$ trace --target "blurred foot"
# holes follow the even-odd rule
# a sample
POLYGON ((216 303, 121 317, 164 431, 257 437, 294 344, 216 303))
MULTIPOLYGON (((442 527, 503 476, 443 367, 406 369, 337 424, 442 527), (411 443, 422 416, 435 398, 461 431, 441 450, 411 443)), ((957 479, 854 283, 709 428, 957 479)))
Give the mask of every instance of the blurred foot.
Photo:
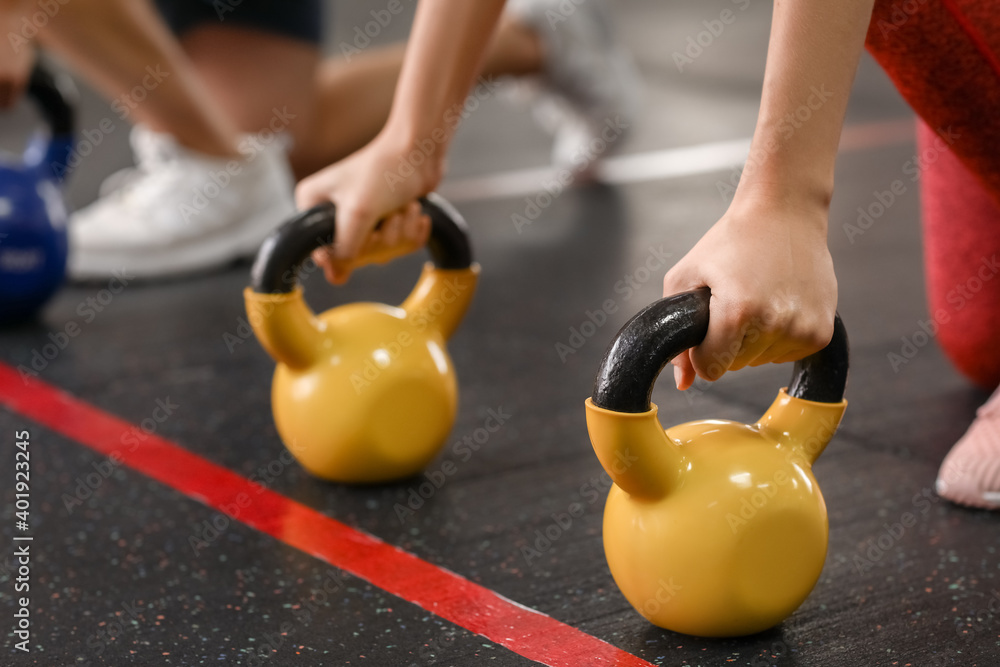
POLYGON ((964 436, 956 443, 943 462, 937 480, 936 487, 939 495, 958 504, 987 509, 1000 509, 1000 387, 993 395, 977 412, 977 416, 964 436))
POLYGON ((535 116, 542 126, 554 134, 553 165, 580 173, 589 173, 599 159, 619 149, 638 114, 641 87, 637 70, 629 55, 616 41, 612 22, 601 0, 588 0, 578 5, 564 0, 509 0, 506 7, 514 20, 531 28, 540 39, 544 60, 543 71, 530 95, 535 116))
POLYGON ((295 212, 292 177, 281 139, 265 143, 249 134, 241 142, 242 159, 227 159, 204 155, 180 146, 172 137, 140 126, 133 129, 131 141, 138 166, 113 174, 102 188, 101 198, 71 216, 69 274, 74 280, 95 280, 109 278, 115 270, 142 278, 162 278, 219 268, 237 259, 253 255, 265 237, 286 218, 295 212))

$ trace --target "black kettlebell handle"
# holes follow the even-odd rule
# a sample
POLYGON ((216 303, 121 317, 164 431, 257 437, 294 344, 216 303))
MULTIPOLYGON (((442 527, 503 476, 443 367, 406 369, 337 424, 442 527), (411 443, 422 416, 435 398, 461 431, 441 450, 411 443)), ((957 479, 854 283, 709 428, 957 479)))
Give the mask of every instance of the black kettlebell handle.
MULTIPOLYGON (((591 401, 600 408, 622 413, 642 413, 650 410, 652 388, 662 369, 677 355, 702 343, 708 331, 710 295, 708 287, 661 299, 646 307, 624 325, 608 348, 597 375, 591 401)), ((838 313, 835 318, 833 339, 824 349, 795 363, 788 393, 793 397, 822 403, 839 403, 843 398, 848 378, 849 344, 846 330, 838 313)))
POLYGON ((53 137, 72 137, 75 127, 75 110, 67 98, 67 94, 61 89, 52 73, 39 63, 33 68, 27 87, 27 93, 37 104, 41 114, 50 128, 53 137))
MULTIPOLYGON (((251 287, 254 292, 265 294, 285 294, 294 290, 301 265, 316 248, 334 243, 336 211, 334 203, 324 203, 303 212, 285 222, 264 241, 251 270, 251 287)), ((466 269, 472 265, 473 260, 467 224, 455 208, 440 195, 432 192, 420 200, 423 212, 431 218, 431 231, 427 246, 436 267, 443 269, 466 269)))

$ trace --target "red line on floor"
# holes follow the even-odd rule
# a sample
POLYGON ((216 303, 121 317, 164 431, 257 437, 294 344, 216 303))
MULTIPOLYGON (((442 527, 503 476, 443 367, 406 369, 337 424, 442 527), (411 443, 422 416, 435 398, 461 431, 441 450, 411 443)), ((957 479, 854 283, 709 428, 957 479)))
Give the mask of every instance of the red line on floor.
POLYGON ((207 460, 166 439, 152 435, 140 444, 123 436, 137 427, 38 380, 23 381, 17 370, 0 363, 0 404, 104 455, 110 457, 218 511, 347 572, 527 658, 555 667, 577 667, 584 665, 651 666, 646 661, 539 612, 517 604, 495 592, 342 523, 207 460), (245 494, 242 509, 239 494, 245 494))

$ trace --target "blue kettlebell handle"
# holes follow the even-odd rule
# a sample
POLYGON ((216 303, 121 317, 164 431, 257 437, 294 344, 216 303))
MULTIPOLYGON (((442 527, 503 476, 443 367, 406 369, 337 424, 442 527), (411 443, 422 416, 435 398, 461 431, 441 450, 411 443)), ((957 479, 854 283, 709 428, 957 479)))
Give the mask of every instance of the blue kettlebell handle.
POLYGON ((23 154, 22 159, 26 166, 44 169, 52 177, 60 181, 65 177, 69 158, 74 146, 75 110, 69 99, 70 93, 60 88, 55 78, 49 70, 39 64, 33 69, 27 88, 28 97, 34 101, 50 131, 49 137, 37 132, 31 139, 23 154))

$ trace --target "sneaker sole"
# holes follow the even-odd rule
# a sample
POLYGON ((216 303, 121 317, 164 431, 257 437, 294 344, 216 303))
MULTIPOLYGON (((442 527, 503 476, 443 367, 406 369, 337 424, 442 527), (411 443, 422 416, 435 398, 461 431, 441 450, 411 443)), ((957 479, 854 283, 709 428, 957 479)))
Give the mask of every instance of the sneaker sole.
POLYGON ((266 237, 296 210, 290 205, 273 204, 235 227, 221 230, 212 235, 193 238, 183 245, 155 248, 144 256, 128 251, 89 252, 82 258, 71 252, 68 274, 71 281, 81 282, 109 279, 113 272, 122 271, 139 279, 169 278, 202 273, 221 268, 237 260, 253 256, 266 237))

